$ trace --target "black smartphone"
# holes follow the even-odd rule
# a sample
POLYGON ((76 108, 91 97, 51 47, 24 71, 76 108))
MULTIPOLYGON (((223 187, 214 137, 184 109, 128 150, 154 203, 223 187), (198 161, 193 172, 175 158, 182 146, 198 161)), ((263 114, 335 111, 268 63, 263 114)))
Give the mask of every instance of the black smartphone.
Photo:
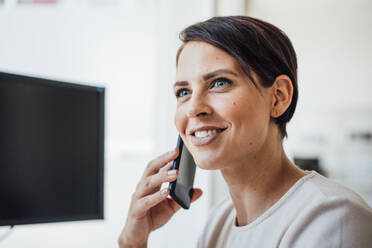
POLYGON ((178 170, 179 174, 178 178, 174 181, 169 183, 170 195, 179 205, 185 209, 189 209, 193 193, 193 186, 196 169, 196 165, 192 156, 184 144, 181 137, 178 135, 177 148, 179 149, 179 153, 178 157, 174 160, 172 168, 178 170))

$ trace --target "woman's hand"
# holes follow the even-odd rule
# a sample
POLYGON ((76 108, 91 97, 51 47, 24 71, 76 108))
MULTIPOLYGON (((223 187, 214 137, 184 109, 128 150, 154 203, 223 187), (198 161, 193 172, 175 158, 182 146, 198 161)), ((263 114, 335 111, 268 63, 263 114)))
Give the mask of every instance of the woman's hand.
MULTIPOLYGON (((120 236, 118 241, 121 248, 128 247, 146 247, 149 234, 153 231, 164 225, 181 207, 172 199, 167 197, 169 193, 168 187, 160 191, 162 183, 176 180, 178 174, 178 170, 171 170, 173 160, 178 157, 178 148, 171 151, 164 154, 149 162, 138 184, 135 192, 132 197, 126 223, 120 236)), ((192 202, 199 198, 203 192, 199 189, 194 189, 192 200, 192 202)))

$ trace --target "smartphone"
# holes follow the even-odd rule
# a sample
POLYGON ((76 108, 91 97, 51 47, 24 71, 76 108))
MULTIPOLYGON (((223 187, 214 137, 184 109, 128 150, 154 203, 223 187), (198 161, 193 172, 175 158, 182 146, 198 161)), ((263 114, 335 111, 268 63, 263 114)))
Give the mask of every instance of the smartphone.
POLYGON ((170 195, 181 207, 185 209, 189 209, 191 203, 191 199, 193 194, 193 186, 196 169, 196 165, 192 156, 184 144, 180 136, 178 136, 177 147, 179 149, 179 153, 178 157, 174 160, 172 168, 178 170, 179 174, 178 178, 174 181, 169 183, 170 195))

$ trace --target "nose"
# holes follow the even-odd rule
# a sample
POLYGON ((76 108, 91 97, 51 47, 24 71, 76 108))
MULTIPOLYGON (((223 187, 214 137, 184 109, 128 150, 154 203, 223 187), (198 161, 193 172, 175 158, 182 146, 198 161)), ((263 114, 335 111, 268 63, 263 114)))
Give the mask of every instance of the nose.
POLYGON ((210 105, 209 105, 206 97, 200 94, 192 94, 191 98, 189 101, 189 108, 187 112, 187 117, 191 118, 193 117, 197 117, 210 115, 214 112, 213 111, 210 105))

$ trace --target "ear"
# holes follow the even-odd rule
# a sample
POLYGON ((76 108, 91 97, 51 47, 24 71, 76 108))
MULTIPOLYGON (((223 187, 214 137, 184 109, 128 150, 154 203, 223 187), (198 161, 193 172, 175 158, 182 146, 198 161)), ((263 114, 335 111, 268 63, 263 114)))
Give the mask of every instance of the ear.
POLYGON ((291 103, 293 94, 293 87, 291 79, 286 75, 280 75, 276 77, 274 82, 272 86, 272 101, 271 116, 272 118, 276 118, 282 115, 287 109, 291 103))

